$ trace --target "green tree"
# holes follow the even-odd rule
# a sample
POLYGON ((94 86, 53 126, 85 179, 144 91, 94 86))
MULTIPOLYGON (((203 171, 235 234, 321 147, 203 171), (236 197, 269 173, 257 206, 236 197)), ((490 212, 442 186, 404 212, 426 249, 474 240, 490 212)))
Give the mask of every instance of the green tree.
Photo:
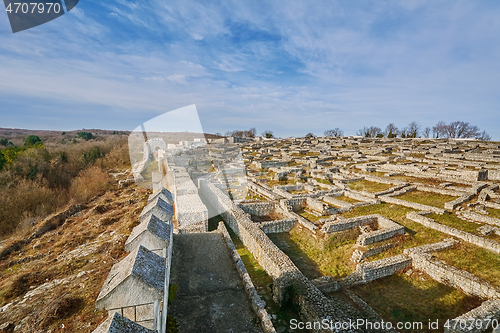
POLYGON ((0 145, 5 146, 7 146, 9 144, 9 140, 7 138, 4 138, 0 139, 0 145))
POLYGON ((2 152, 0 150, 0 169, 1 171, 6 163, 6 160, 2 152))
POLYGON ((28 136, 25 141, 24 146, 26 147, 30 147, 38 143, 42 144, 42 142, 40 138, 38 136, 34 135, 28 135, 28 136))
POLYGON ((94 138, 94 137, 91 132, 78 132, 77 134, 78 138, 81 138, 87 141, 94 138))

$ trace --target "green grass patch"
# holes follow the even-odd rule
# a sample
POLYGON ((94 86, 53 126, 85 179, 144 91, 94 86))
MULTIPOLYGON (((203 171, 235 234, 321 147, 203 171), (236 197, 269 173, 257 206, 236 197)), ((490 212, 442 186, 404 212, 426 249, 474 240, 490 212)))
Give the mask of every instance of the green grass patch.
POLYGON ((414 273, 409 276, 405 274, 400 274, 394 275, 374 281, 368 284, 352 288, 350 289, 365 301, 384 319, 393 323, 400 322, 423 322, 423 331, 429 332, 426 326, 430 318, 432 322, 439 318, 441 330, 444 322, 448 319, 454 318, 475 308, 481 304, 482 300, 476 297, 469 296, 457 289, 444 285, 421 273, 414 273))
POLYGON ((441 241, 449 236, 438 231, 425 227, 418 223, 406 218, 407 212, 414 211, 413 209, 387 203, 380 203, 382 204, 358 207, 348 212, 340 214, 344 217, 347 218, 373 214, 379 214, 396 222, 405 227, 405 234, 384 241, 369 245, 368 247, 378 247, 390 243, 394 243, 395 247, 387 250, 378 255, 369 258, 368 260, 376 260, 385 258, 402 253, 404 249, 423 245, 441 241))
POLYGON ((387 190, 395 186, 391 184, 386 184, 380 183, 364 180, 360 180, 360 181, 348 183, 348 186, 352 189, 358 191, 378 192, 387 190))
POLYGON ((360 203, 360 201, 346 196, 341 196, 339 197, 335 197, 335 199, 341 200, 349 203, 354 204, 360 203))
POLYGON ((342 278, 354 272, 355 266, 350 261, 354 245, 359 233, 358 229, 353 229, 346 231, 328 235, 323 239, 317 239, 309 232, 296 227, 288 233, 271 234, 270 239, 281 249, 285 252, 306 277, 312 279, 327 275, 339 278, 342 278))
POLYGON ((324 184, 331 185, 333 184, 328 180, 327 179, 315 178, 317 182, 324 184))
POLYGON ((500 218, 500 209, 486 208, 486 211, 489 213, 491 217, 500 218))
POLYGON ((298 214, 311 222, 315 222, 321 219, 327 218, 330 216, 317 216, 308 212, 304 210, 303 210, 298 213, 298 214))
POLYGON ((477 246, 467 243, 458 243, 451 249, 435 253, 436 258, 456 267, 467 271, 487 281, 497 288, 500 288, 500 256, 477 246))
POLYGON ((419 183, 431 185, 438 185, 442 183, 443 181, 437 179, 429 178, 420 178, 402 175, 398 175, 400 176, 394 176, 390 177, 392 178, 412 183, 419 183))
POLYGON ((429 192, 419 191, 412 191, 396 197, 399 199, 408 201, 427 205, 442 208, 444 208, 444 204, 457 198, 458 197, 429 192))
POLYGON ((481 225, 463 220, 451 213, 444 213, 444 215, 434 214, 435 213, 426 215, 426 216, 441 224, 458 229, 463 231, 468 232, 475 234, 477 233, 477 229, 481 225))

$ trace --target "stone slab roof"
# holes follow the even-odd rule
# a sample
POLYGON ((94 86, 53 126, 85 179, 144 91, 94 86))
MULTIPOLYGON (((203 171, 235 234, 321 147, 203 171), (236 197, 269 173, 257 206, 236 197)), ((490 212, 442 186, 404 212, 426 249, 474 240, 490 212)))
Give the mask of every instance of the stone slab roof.
POLYGON ((170 204, 174 204, 174 196, 171 192, 164 188, 162 188, 159 192, 155 193, 154 193, 148 197, 148 203, 152 202, 153 201, 157 199, 155 198, 160 198, 164 201, 170 204))
POLYGON ((137 226, 133 229, 127 241, 127 243, 133 240, 146 230, 166 241, 169 241, 170 232, 172 228, 171 224, 161 221, 156 215, 152 214, 148 217, 137 226))
POLYGON ((141 213, 139 217, 141 221, 145 220, 149 215, 154 214, 163 221, 171 221, 173 214, 173 206, 159 197, 157 197, 146 205, 141 213))
POLYGON ((159 256, 142 246, 140 246, 128 255, 121 261, 113 266, 105 282, 97 299, 98 300, 103 298, 111 292, 125 280, 128 276, 133 276, 144 282, 146 284, 158 290, 163 290, 164 283, 165 267, 166 264, 165 259, 159 256))

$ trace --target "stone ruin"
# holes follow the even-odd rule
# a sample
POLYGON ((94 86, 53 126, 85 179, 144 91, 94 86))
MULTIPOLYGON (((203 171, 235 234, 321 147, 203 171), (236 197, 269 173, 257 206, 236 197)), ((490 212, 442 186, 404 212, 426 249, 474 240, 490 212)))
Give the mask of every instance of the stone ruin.
MULTIPOLYGON (((159 162, 159 177, 155 190, 140 218, 141 224, 134 229, 125 247, 133 256, 151 250, 156 259, 163 248, 172 246, 172 239, 166 236, 175 233, 208 232, 208 205, 218 213, 273 280, 269 287, 276 303, 281 306, 294 302, 301 320, 308 321, 360 319, 381 320, 380 316, 365 302, 349 289, 359 285, 370 285, 373 281, 409 270, 424 272, 432 279, 484 300, 481 305, 455 319, 500 319, 500 294, 497 287, 473 274, 435 258, 434 253, 441 251, 452 251, 458 243, 463 242, 495 254, 500 254, 500 246, 494 235, 499 233, 500 219, 491 215, 490 210, 500 208, 499 180, 500 147, 492 143, 429 139, 427 140, 345 138, 291 139, 251 142, 226 146, 218 142, 205 145, 178 144, 169 152, 158 146, 155 156, 159 162), (309 280, 287 255, 267 236, 274 233, 287 233, 293 229, 309 234, 318 239, 349 230, 357 230, 350 260, 356 267, 354 272, 342 278, 328 275, 309 280), (408 230, 405 226, 380 214, 363 214, 347 218, 341 216, 355 211, 384 204, 408 209, 406 219, 446 236, 440 241, 402 249, 393 256, 386 254, 397 249, 408 230), (465 223, 477 224, 477 231, 472 232, 431 219, 428 214, 451 214, 465 223), (405 199, 409 195, 449 196, 454 198, 442 204, 431 204, 405 199), (242 180, 241 165, 231 162, 241 149, 246 166, 246 179, 242 180), (350 299, 349 303, 330 295, 341 290, 350 299), (247 199, 237 195, 243 188, 251 194, 247 199)), ((240 275, 247 286, 247 292, 264 332, 273 332, 274 328, 246 270, 223 224, 217 228, 223 234, 232 253, 240 275)), ((123 283, 134 274, 122 268, 115 278, 123 283)), ((123 310, 125 305, 113 318, 137 318, 123 310)), ((133 259, 125 259, 123 266, 133 267, 133 259)), ((473 332, 458 329, 446 332, 473 332)), ((163 299, 158 288, 157 300, 163 299)), ((155 323, 148 323, 145 327, 152 328, 155 323)), ((330 331, 319 328, 317 332, 330 331)))

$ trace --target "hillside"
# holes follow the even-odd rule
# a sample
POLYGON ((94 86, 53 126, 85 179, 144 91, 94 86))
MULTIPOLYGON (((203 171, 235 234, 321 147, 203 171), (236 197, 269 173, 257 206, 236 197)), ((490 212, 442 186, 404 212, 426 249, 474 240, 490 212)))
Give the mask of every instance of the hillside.
POLYGON ((107 317, 107 313, 95 310, 95 301, 105 279, 113 264, 120 261, 126 254, 123 248, 124 243, 134 226, 138 225, 138 216, 145 204, 149 191, 138 187, 134 184, 119 189, 118 182, 127 178, 128 172, 113 175, 113 179, 106 192, 78 205, 70 205, 45 219, 36 225, 32 232, 22 237, 13 237, 0 243, 0 323, 6 326, 5 332, 12 332, 17 324, 18 332, 77 332, 91 332, 107 317))

